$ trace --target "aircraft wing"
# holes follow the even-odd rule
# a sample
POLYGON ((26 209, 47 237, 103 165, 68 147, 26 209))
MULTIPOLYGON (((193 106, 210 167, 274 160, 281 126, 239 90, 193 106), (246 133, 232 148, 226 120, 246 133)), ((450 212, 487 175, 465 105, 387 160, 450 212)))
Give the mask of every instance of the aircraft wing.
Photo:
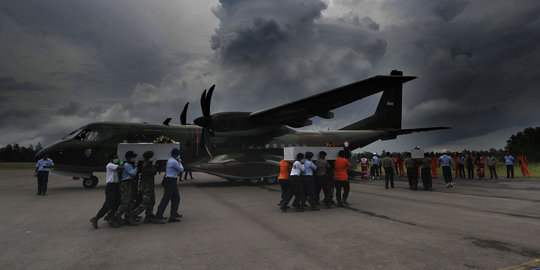
POLYGON ((331 110, 335 109, 389 88, 397 86, 417 78, 413 76, 405 76, 379 75, 373 77, 318 94, 285 104, 255 112, 251 113, 249 118, 261 121, 278 124, 283 124, 295 127, 301 127, 311 125, 309 118, 316 116, 328 119, 333 118, 333 114, 331 110))

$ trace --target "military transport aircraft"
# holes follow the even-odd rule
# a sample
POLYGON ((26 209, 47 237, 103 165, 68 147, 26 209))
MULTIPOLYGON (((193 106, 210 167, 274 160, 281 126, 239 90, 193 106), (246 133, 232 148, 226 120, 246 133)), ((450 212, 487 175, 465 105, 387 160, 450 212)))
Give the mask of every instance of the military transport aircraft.
POLYGON ((202 116, 194 120, 194 124, 186 124, 186 114, 189 103, 185 105, 180 117, 181 125, 169 125, 170 118, 159 124, 102 122, 89 124, 84 126, 45 148, 35 156, 39 159, 46 151, 56 163, 54 172, 83 178, 83 186, 88 188, 97 186, 98 180, 92 172, 104 171, 109 159, 108 154, 116 152, 118 144, 124 142, 151 142, 159 136, 165 136, 180 142, 182 153, 181 159, 185 167, 215 175, 231 180, 245 179, 265 179, 271 182, 276 179, 279 172, 279 163, 283 155, 283 148, 289 146, 323 146, 330 141, 341 145, 345 141, 349 142, 351 150, 362 147, 380 139, 385 140, 395 139, 399 135, 432 130, 447 129, 447 127, 436 127, 409 129, 401 129, 402 103, 402 84, 417 78, 412 76, 403 76, 401 71, 393 70, 389 76, 379 75, 285 104, 254 112, 225 112, 210 114, 210 107, 214 86, 203 92, 200 101, 202 116), (374 115, 340 129, 331 131, 300 131, 292 129, 312 125, 310 118, 317 116, 327 119, 333 118, 332 110, 382 91, 383 93, 374 115))

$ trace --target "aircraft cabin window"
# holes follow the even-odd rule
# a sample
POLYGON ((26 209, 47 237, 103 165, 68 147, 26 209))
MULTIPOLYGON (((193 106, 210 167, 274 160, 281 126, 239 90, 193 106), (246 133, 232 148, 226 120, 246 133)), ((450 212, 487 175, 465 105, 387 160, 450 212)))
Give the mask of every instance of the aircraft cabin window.
POLYGON ((75 136, 75 139, 83 141, 95 141, 97 140, 98 132, 94 130, 91 130, 85 129, 75 136))

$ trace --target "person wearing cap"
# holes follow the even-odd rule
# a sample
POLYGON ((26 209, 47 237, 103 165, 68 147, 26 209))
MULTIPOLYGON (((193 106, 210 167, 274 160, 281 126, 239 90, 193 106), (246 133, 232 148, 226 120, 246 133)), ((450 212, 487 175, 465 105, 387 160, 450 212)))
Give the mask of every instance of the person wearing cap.
MULTIPOLYGON (((116 211, 119 206, 120 195, 119 188, 119 176, 118 172, 124 168, 123 163, 118 160, 116 153, 113 153, 108 156, 110 156, 110 160, 106 167, 106 182, 105 197, 105 201, 95 217, 91 218, 90 221, 91 224, 94 229, 98 229, 97 221, 108 213, 112 214, 116 211)), ((113 220, 109 218, 109 226, 113 227, 117 227, 117 224, 113 220)))
POLYGON ((443 155, 439 158, 438 163, 438 167, 442 166, 443 176, 444 177, 447 188, 452 187, 453 187, 453 182, 451 169, 452 171, 454 168, 454 162, 452 158, 446 154, 446 150, 443 150, 443 155))
POLYGON ((332 204, 333 198, 333 189, 334 181, 332 177, 329 177, 329 173, 331 169, 330 164, 325 160, 327 153, 323 151, 319 151, 319 157, 315 163, 317 170, 317 181, 319 188, 315 190, 315 195, 317 202, 319 199, 320 189, 322 188, 323 193, 325 197, 323 201, 326 209, 334 208, 332 204))
POLYGON ((120 205, 117 210, 114 216, 113 226, 117 227, 123 225, 122 219, 123 214, 126 221, 130 225, 137 225, 135 218, 132 214, 132 211, 134 207, 132 184, 137 174, 137 170, 135 157, 138 155, 132 151, 128 151, 125 155, 126 161, 123 168, 119 186, 120 192, 120 205))
POLYGON ((35 177, 37 178, 38 190, 36 195, 40 195, 43 196, 46 194, 48 181, 48 177, 50 169, 54 167, 54 162, 49 158, 49 154, 45 152, 44 157, 37 161, 35 168, 35 177))
POLYGON ((305 158, 303 153, 298 153, 294 162, 292 166, 289 179, 290 183, 291 191, 287 193, 286 197, 283 201, 280 208, 283 212, 286 212, 288 208, 288 205, 294 194, 295 198, 292 205, 295 207, 297 212, 303 212, 305 207, 301 204, 302 198, 302 184, 300 179, 301 175, 305 170, 304 166, 301 161, 305 158))
POLYGON ((344 149, 338 152, 338 157, 334 163, 334 180, 337 204, 338 207, 342 207, 345 205, 350 205, 347 201, 348 196, 350 189, 350 184, 348 178, 347 169, 353 167, 350 163, 346 158, 347 153, 344 149), (343 188, 343 194, 340 192, 343 188))
POLYGON ((382 159, 382 164, 384 168, 385 172, 385 188, 389 190, 389 181, 390 183, 391 188, 394 188, 394 180, 393 178, 395 165, 390 153, 391 152, 386 152, 386 157, 382 159))
POLYGON ((177 181, 178 175, 182 176, 181 175, 184 170, 183 166, 177 160, 181 153, 180 149, 174 147, 171 152, 171 156, 168 160, 166 166, 166 174, 162 182, 162 186, 164 187, 164 193, 157 210, 156 214, 155 223, 164 224, 166 219, 162 216, 170 200, 171 204, 170 215, 168 222, 176 222, 180 221, 179 217, 181 216, 178 212, 179 205, 180 201, 180 194, 178 188, 177 181))
POLYGON ((310 210, 314 211, 318 211, 317 204, 315 197, 314 188, 314 181, 315 181, 313 173, 318 169, 311 160, 314 155, 313 153, 308 151, 305 155, 305 159, 304 163, 305 171, 302 178, 303 194, 302 206, 309 202, 311 207, 310 210))
POLYGON ((144 160, 141 167, 141 176, 139 185, 139 189, 142 194, 142 201, 140 205, 133 211, 133 216, 137 216, 144 212, 145 212, 145 216, 144 223, 149 223, 153 221, 155 217, 153 213, 153 209, 155 204, 154 177, 157 171, 152 163, 152 159, 155 153, 151 151, 147 151, 143 153, 144 160))

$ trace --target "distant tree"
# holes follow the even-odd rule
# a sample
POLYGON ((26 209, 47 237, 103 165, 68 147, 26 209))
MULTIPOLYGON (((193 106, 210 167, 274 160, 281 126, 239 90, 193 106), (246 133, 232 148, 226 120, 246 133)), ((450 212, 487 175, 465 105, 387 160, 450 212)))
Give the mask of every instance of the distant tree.
POLYGON ((536 162, 540 161, 540 127, 529 127, 524 129, 524 130, 510 136, 509 140, 507 140, 507 144, 504 150, 508 151, 515 156, 521 154, 525 155, 529 159, 527 160, 536 162))
POLYGON ((26 147, 22 147, 17 144, 13 145, 9 144, 4 147, 0 149, 0 162, 30 162, 34 161, 35 154, 39 151, 38 146, 42 148, 40 143, 35 149, 32 145, 26 147))

